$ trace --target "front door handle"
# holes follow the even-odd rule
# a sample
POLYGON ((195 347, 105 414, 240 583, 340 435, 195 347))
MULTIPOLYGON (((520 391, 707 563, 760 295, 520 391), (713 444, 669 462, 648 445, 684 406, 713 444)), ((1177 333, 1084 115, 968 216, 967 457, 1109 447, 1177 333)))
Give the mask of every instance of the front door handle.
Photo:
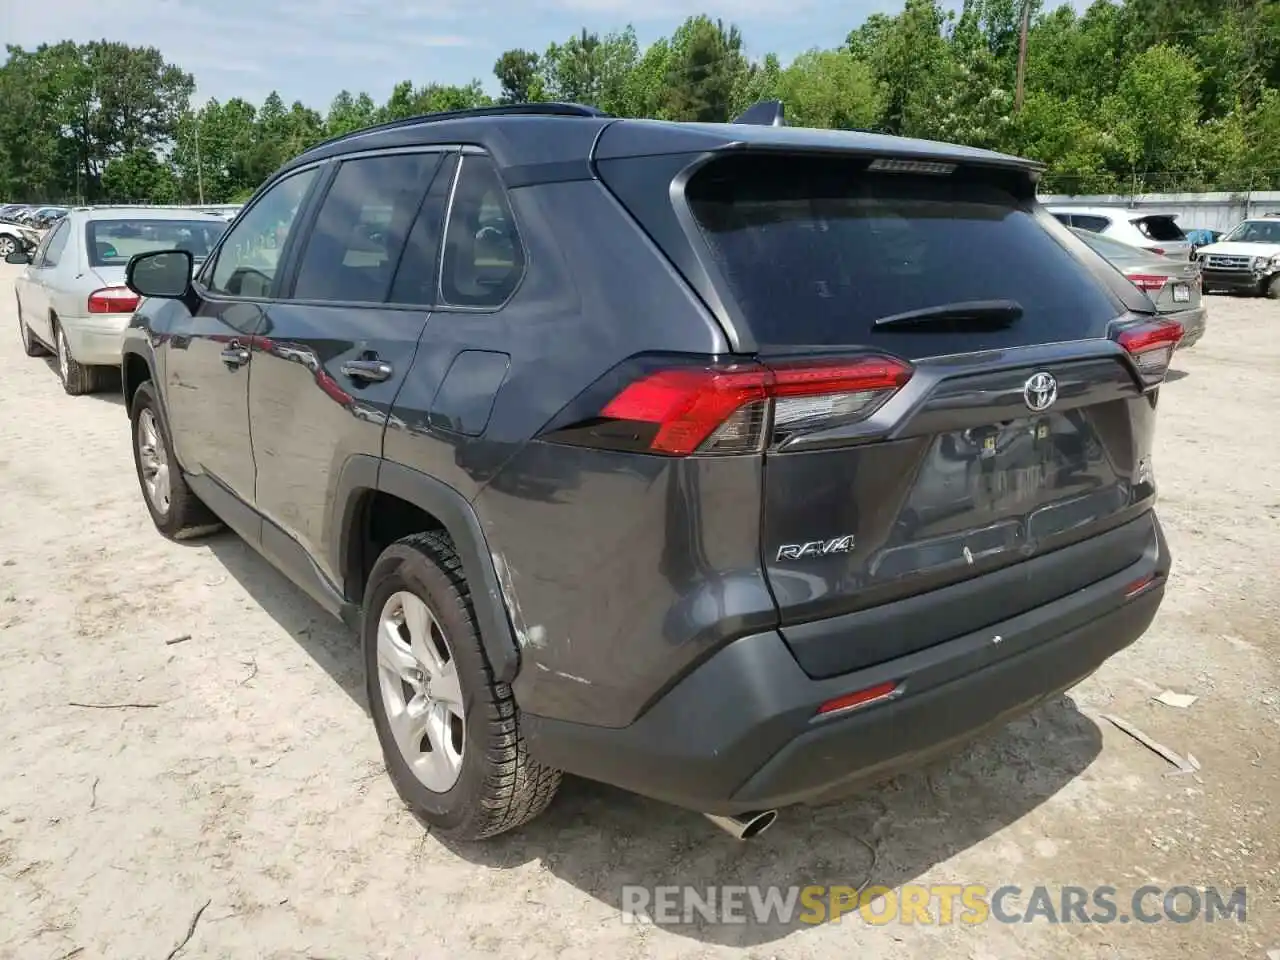
POLYGON ((232 341, 220 354, 222 361, 229 366, 234 367, 242 366, 248 363, 250 359, 250 351, 244 347, 237 341, 232 341))
POLYGON ((394 371, 390 363, 380 360, 352 360, 344 362, 341 366, 342 373, 354 380, 374 382, 380 382, 389 379, 394 371))

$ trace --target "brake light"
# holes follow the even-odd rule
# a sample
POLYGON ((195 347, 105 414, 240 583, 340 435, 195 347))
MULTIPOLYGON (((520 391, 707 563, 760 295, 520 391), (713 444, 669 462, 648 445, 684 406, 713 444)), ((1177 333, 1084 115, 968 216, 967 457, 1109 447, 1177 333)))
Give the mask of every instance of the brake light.
POLYGON ((1154 275, 1133 274, 1127 277, 1137 287, 1147 292, 1157 292, 1161 290, 1167 281, 1167 277, 1154 275))
POLYGON ((776 432, 855 421, 869 416, 910 379, 913 368, 897 359, 876 356, 851 359, 798 362, 717 364, 665 368, 643 375, 620 390, 588 421, 554 432, 551 437, 566 442, 674 456, 744 454, 760 450, 770 422, 776 432))
POLYGON ((1150 251, 1158 255, 1164 255, 1166 251, 1162 248, 1153 246, 1153 247, 1148 248, 1150 251))
POLYGON ((1174 351, 1184 334, 1184 327, 1175 320, 1162 319, 1142 322, 1124 329, 1117 335, 1116 340, 1132 357, 1146 385, 1151 386, 1161 381, 1166 374, 1174 351))
POLYGON ((137 307, 139 300, 138 296, 125 287, 110 287, 97 290, 90 294, 87 305, 89 314, 107 314, 132 313, 137 307))

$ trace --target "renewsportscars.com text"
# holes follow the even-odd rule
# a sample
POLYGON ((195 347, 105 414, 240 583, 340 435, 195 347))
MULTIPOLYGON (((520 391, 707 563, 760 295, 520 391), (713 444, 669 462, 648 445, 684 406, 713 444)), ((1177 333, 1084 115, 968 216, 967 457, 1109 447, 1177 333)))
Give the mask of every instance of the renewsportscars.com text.
POLYGON ((849 919, 875 924, 972 925, 993 922, 1006 924, 1039 923, 1127 924, 1246 921, 1246 888, 1222 889, 1211 887, 1145 885, 1128 891, 1109 886, 1030 887, 941 884, 937 885, 906 885, 896 890, 873 886, 860 893, 856 887, 815 885, 799 887, 727 886, 700 888, 676 886, 622 887, 622 910, 624 923, 683 924, 819 924, 849 919))

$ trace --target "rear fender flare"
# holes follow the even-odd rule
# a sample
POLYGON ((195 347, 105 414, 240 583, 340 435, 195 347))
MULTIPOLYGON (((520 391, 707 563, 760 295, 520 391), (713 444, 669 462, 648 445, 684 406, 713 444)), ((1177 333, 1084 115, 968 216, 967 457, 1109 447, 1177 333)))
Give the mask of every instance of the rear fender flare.
POLYGON ((365 455, 356 455, 344 464, 334 503, 334 529, 342 534, 336 538, 335 569, 342 572, 345 592, 349 598, 355 595, 349 579, 357 524, 361 519, 358 507, 363 494, 371 490, 384 492, 410 503, 437 519, 450 537, 461 560, 471 593, 471 599, 485 652, 497 681, 511 683, 519 668, 519 652, 496 567, 479 519, 470 503, 454 488, 420 471, 365 455))

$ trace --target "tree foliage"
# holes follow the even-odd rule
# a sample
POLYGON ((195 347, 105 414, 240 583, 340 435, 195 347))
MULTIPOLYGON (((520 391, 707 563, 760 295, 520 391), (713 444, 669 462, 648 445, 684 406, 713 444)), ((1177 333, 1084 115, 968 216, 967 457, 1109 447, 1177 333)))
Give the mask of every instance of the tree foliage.
POLYGON ((227 201, 245 198, 284 161, 319 141, 376 123, 449 109, 549 100, 591 103, 616 116, 725 122, 759 99, 781 98, 793 125, 863 129, 963 143, 1032 157, 1047 165, 1046 188, 1070 192, 1280 188, 1280 4, 1272 0, 1096 0, 1082 13, 1050 0, 964 0, 958 11, 938 0, 902 0, 898 12, 873 14, 829 48, 808 50, 785 64, 773 52, 751 57, 738 27, 704 15, 689 16, 673 33, 642 48, 631 26, 603 35, 583 30, 540 51, 505 50, 492 66, 497 96, 492 99, 479 79, 463 86, 402 80, 382 104, 366 93, 342 90, 321 110, 271 94, 260 105, 237 99, 190 105, 195 78, 165 61, 159 50, 110 42, 46 44, 30 50, 10 46, 0 72, 0 197, 34 201, 75 200, 227 201), (1017 64, 1023 4, 1029 4, 1030 25, 1023 105, 1016 109, 1017 64))

